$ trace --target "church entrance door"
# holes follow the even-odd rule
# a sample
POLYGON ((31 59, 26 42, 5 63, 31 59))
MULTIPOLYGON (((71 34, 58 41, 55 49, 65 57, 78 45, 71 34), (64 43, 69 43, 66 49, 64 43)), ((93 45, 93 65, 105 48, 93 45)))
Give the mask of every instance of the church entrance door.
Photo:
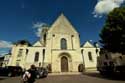
POLYGON ((62 58, 61 56, 61 72, 68 72, 68 61, 67 57, 63 56, 62 58))

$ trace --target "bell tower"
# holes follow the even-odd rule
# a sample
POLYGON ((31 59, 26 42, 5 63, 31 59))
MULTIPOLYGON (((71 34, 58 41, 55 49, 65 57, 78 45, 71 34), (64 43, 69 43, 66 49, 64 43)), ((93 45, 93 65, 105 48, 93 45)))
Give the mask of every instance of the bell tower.
POLYGON ((42 27, 40 40, 43 45, 46 46, 46 39, 49 27, 48 25, 43 25, 42 27))

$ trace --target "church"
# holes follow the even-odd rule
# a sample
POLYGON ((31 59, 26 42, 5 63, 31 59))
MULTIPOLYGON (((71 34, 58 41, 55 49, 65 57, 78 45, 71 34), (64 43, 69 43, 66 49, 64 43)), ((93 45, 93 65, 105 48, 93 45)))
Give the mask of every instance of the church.
POLYGON ((58 73, 63 72, 81 72, 85 70, 89 70, 93 69, 96 70, 97 60, 97 56, 99 56, 99 53, 100 49, 97 44, 96 46, 91 43, 92 42, 87 41, 82 45, 80 45, 80 39, 79 34, 70 22, 64 15, 65 14, 61 14, 55 21, 51 26, 44 26, 42 30, 40 39, 37 41, 32 45, 25 41, 21 41, 17 43, 14 44, 11 50, 11 55, 9 59, 9 61, 7 65, 16 66, 22 66, 20 67, 27 69, 31 67, 29 66, 33 64, 37 67, 47 67, 50 72, 54 72, 58 73))

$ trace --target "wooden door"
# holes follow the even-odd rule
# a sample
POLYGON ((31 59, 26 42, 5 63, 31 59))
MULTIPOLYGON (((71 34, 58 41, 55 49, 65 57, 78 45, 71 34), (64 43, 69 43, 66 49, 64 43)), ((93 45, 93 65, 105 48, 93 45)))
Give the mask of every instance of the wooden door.
POLYGON ((68 72, 68 61, 67 57, 63 56, 61 59, 61 72, 68 72))

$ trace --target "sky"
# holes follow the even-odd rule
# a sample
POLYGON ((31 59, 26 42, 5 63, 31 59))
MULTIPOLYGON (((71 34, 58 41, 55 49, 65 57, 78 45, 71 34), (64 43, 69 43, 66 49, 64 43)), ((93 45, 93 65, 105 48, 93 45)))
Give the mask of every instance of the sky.
POLYGON ((105 22, 106 16, 109 12, 113 10, 114 8, 119 7, 123 4, 124 4, 125 0, 0 0, 0 55, 7 53, 10 48, 12 47, 12 43, 16 42, 16 41, 25 39, 32 43, 32 44, 39 39, 39 34, 43 24, 47 24, 51 26, 53 23, 62 12, 68 19, 78 32, 79 32, 80 36, 80 40, 81 44, 85 43, 85 41, 90 40, 93 42, 98 42, 100 38, 99 39, 99 34, 105 22))

